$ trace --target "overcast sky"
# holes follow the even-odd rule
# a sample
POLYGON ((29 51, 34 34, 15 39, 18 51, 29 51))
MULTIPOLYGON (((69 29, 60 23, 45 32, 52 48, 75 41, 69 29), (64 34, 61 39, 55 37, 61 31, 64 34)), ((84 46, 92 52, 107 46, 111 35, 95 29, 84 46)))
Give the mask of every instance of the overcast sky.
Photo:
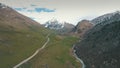
POLYGON ((43 23, 53 18, 56 18, 61 21, 65 21, 70 23, 75 24, 79 21, 83 19, 92 19, 96 17, 97 16, 107 13, 114 12, 120 10, 120 0, 0 0, 0 2, 5 4, 13 8, 23 14, 41 23, 43 23))

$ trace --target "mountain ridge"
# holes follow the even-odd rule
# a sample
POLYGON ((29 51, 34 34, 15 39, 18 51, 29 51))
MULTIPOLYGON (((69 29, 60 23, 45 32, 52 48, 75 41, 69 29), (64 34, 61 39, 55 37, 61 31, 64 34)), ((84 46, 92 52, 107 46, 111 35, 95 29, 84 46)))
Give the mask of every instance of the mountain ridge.
POLYGON ((17 12, 13 9, 5 5, 1 4, 0 6, 1 6, 0 10, 0 14, 1 18, 0 16, 1 26, 3 25, 7 25, 5 26, 9 28, 22 29, 28 29, 33 26, 39 27, 43 27, 41 25, 33 20, 32 20, 29 18, 25 16, 20 14, 20 13, 17 12), (4 7, 6 8, 1 8, 4 7), (4 20, 5 19, 7 20, 4 20), (3 22, 4 22, 4 23, 3 24, 3 22), (19 23, 18 24, 18 22, 19 22, 19 23))
POLYGON ((120 67, 119 63, 120 63, 119 57, 120 59, 120 54, 119 56, 120 50, 120 45, 119 47, 120 40, 119 42, 120 36, 120 29, 119 31, 120 27, 119 28, 120 24, 120 20, 119 22, 120 19, 119 14, 115 14, 115 15, 112 16, 114 17, 109 18, 114 20, 110 21, 109 20, 96 24, 93 28, 88 31, 87 32, 84 36, 80 42, 76 43, 76 45, 74 49, 76 50, 76 55, 77 53, 78 57, 82 59, 86 66, 86 68, 118 68, 120 67))
POLYGON ((114 19, 120 17, 120 11, 116 11, 114 12, 105 14, 95 18, 92 20, 91 19, 91 23, 93 23, 95 25, 106 21, 106 24, 108 20, 110 24, 110 22, 112 22, 116 21, 120 21, 120 19, 114 19), (109 20, 110 20, 111 21, 109 21, 109 20))

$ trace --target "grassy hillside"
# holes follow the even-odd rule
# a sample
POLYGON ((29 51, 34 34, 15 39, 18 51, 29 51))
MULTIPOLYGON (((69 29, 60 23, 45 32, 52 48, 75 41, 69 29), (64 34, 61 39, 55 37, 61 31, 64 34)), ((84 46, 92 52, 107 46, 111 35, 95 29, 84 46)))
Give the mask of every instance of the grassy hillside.
POLYGON ((43 45, 46 40, 46 38, 45 38, 47 34, 47 32, 46 29, 41 28, 43 29, 41 30, 42 29, 34 31, 32 30, 28 30, 14 31, 7 29, 7 30, 4 28, 1 29, 0 27, 0 61, 1 59, 0 64, 0 68, 11 68, 16 64, 18 63, 32 54, 39 48, 43 45), (46 33, 43 32, 45 32, 46 30, 46 33))
POLYGON ((49 30, 48 30, 43 27, 38 23, 34 21, 27 17, 20 14, 11 8, 7 6, 4 7, 6 8, 1 8, 4 6, 0 5, 0 68, 12 68, 12 67, 20 62, 26 58, 31 55, 39 48, 43 45, 46 40, 46 36, 49 32, 49 30))
POLYGON ((73 45, 78 39, 74 37, 66 37, 55 35, 51 35, 50 37, 50 41, 45 49, 40 52, 39 53, 37 56, 27 63, 23 64, 22 67, 23 68, 80 68, 80 63, 76 61, 76 60, 73 56, 72 51, 72 47, 73 45))

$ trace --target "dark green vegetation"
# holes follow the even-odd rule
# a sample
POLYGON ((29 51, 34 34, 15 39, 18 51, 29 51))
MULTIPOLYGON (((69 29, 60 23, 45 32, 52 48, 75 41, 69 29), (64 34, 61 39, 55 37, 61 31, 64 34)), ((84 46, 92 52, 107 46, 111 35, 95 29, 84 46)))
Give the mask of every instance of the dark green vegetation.
POLYGON ((45 49, 40 52, 39 53, 39 54, 27 63, 23 64, 22 67, 23 68, 80 68, 80 63, 78 62, 76 62, 76 60, 73 55, 72 48, 73 45, 76 41, 77 43, 78 38, 74 37, 66 36, 68 37, 63 36, 65 37, 61 36, 52 34, 51 36, 50 34, 50 41, 46 47, 45 49))
POLYGON ((120 61, 120 21, 115 21, 113 22, 109 23, 111 24, 107 24, 105 25, 100 27, 100 25, 103 23, 101 23, 97 25, 87 33, 83 39, 80 43, 76 44, 77 46, 74 48, 78 51, 76 52, 79 57, 82 58, 82 59, 86 65, 86 68, 120 68, 120 63, 119 65, 120 61), (98 28, 99 27, 101 28, 98 28))

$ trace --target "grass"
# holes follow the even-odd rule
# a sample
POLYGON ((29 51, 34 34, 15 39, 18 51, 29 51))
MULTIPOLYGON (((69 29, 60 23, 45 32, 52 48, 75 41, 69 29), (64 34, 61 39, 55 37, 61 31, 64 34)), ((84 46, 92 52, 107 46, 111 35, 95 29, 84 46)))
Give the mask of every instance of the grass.
POLYGON ((42 31, 42 29, 34 31, 30 30, 21 30, 17 31, 6 29, 8 28, 4 29, 6 28, 1 28, 0 31, 0 68, 12 68, 12 67, 20 62, 31 55, 46 42, 46 38, 45 38, 47 34, 48 34, 46 29, 43 29, 42 31))
POLYGON ((67 36, 68 37, 63 36, 65 37, 61 36, 52 34, 50 37, 50 41, 45 49, 39 52, 40 53, 31 60, 29 62, 22 65, 21 68, 81 68, 80 63, 78 62, 75 61, 77 60, 73 57, 72 52, 72 47, 74 43, 78 40, 78 38, 67 36))

